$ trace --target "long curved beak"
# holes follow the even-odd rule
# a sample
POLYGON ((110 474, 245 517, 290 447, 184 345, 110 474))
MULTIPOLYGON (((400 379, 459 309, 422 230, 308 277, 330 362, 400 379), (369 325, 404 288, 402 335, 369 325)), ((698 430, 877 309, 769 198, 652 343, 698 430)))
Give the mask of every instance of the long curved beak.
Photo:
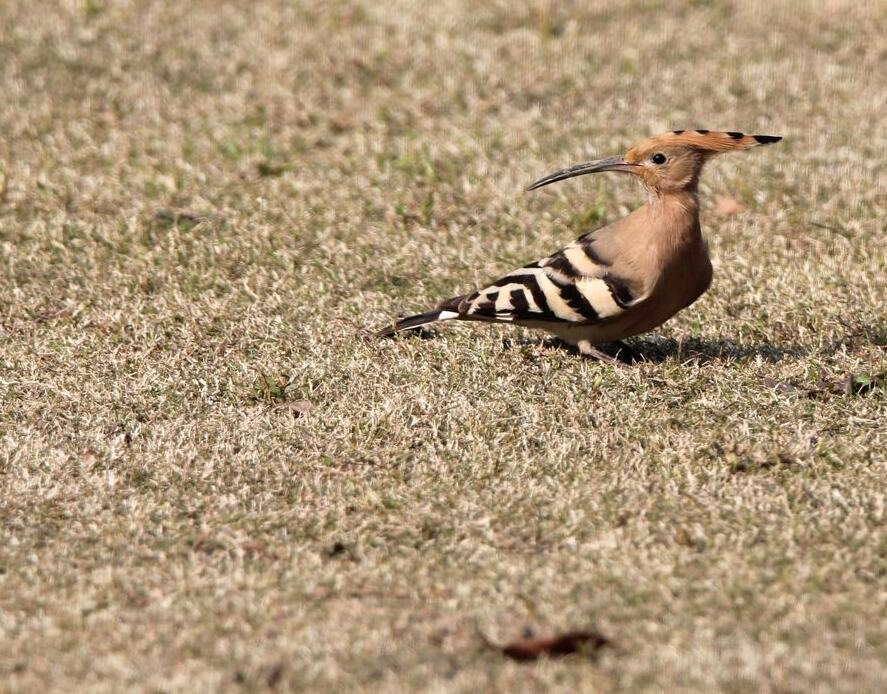
POLYGON ((622 157, 616 156, 575 165, 550 174, 536 181, 527 187, 528 192, 546 185, 574 177, 594 173, 610 171, 632 172, 637 166, 625 162, 622 157))

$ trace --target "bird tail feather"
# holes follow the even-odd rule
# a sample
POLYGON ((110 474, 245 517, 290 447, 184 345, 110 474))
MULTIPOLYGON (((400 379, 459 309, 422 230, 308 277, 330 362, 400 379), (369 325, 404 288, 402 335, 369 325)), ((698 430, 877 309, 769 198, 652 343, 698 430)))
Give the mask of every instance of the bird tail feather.
POLYGON ((376 338, 389 337, 399 332, 416 329, 436 322, 455 319, 459 317, 460 313, 447 309, 439 308, 434 310, 400 319, 392 324, 385 327, 376 333, 376 338))

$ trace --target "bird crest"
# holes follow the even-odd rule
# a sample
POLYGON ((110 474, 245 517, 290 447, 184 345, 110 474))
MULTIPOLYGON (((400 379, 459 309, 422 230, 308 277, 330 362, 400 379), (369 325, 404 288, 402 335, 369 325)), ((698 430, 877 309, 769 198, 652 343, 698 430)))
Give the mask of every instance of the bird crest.
POLYGON ((731 131, 713 131, 702 129, 695 130, 677 130, 652 137, 632 147, 625 155, 625 160, 630 162, 643 160, 647 155, 661 148, 684 146, 708 154, 716 154, 747 149, 780 141, 781 136, 761 135, 749 135, 741 132, 731 131))

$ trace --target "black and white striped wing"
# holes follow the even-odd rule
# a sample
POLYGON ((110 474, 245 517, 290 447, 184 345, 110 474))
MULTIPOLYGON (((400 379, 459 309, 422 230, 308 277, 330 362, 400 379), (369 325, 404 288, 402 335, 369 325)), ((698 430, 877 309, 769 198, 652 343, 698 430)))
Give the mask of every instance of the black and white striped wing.
POLYGON ((599 323, 619 315, 643 298, 635 296, 629 282, 614 275, 609 265, 595 253, 590 243, 579 240, 553 255, 507 274, 489 286, 463 299, 458 308, 463 318, 499 322, 540 322, 586 324, 599 323))

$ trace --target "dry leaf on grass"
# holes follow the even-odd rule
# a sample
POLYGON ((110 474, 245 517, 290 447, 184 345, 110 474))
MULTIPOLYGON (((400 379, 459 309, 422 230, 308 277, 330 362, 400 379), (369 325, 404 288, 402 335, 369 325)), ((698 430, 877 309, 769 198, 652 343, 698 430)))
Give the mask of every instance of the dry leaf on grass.
POLYGON ((801 393, 806 393, 807 391, 803 388, 791 382, 780 381, 766 376, 763 380, 764 385, 780 394, 801 393))
POLYGON ((196 224, 206 219, 206 215, 201 214, 197 212, 185 209, 159 208, 154 213, 154 221, 162 224, 166 226, 172 226, 177 225, 182 222, 187 222, 192 224, 196 224))
POLYGON ((241 543, 241 550, 245 553, 243 554, 252 555, 263 554, 267 549, 267 543, 259 540, 252 540, 241 543))
POLYGON ((309 414, 314 408, 314 404, 307 400, 295 400, 284 402, 276 406, 274 409, 283 411, 287 411, 291 413, 293 417, 297 418, 309 414))
POLYGON ((745 207, 737 200, 735 198, 723 196, 719 196, 714 209, 715 214, 720 217, 724 217, 733 216, 744 211, 745 207))
POLYGON ((542 656, 557 657, 575 654, 590 656, 596 655, 598 651, 609 644, 609 640, 599 632, 582 630, 544 637, 534 637, 517 640, 500 648, 501 652, 506 656, 515 660, 524 661, 535 660, 542 656))
POLYGON ((807 384, 788 381, 780 381, 767 377, 762 380, 764 384, 779 394, 789 394, 796 393, 804 395, 809 398, 815 398, 833 395, 842 395, 861 396, 868 395, 874 388, 887 386, 887 371, 874 374, 848 374, 843 378, 837 381, 829 381, 822 379, 807 384))

